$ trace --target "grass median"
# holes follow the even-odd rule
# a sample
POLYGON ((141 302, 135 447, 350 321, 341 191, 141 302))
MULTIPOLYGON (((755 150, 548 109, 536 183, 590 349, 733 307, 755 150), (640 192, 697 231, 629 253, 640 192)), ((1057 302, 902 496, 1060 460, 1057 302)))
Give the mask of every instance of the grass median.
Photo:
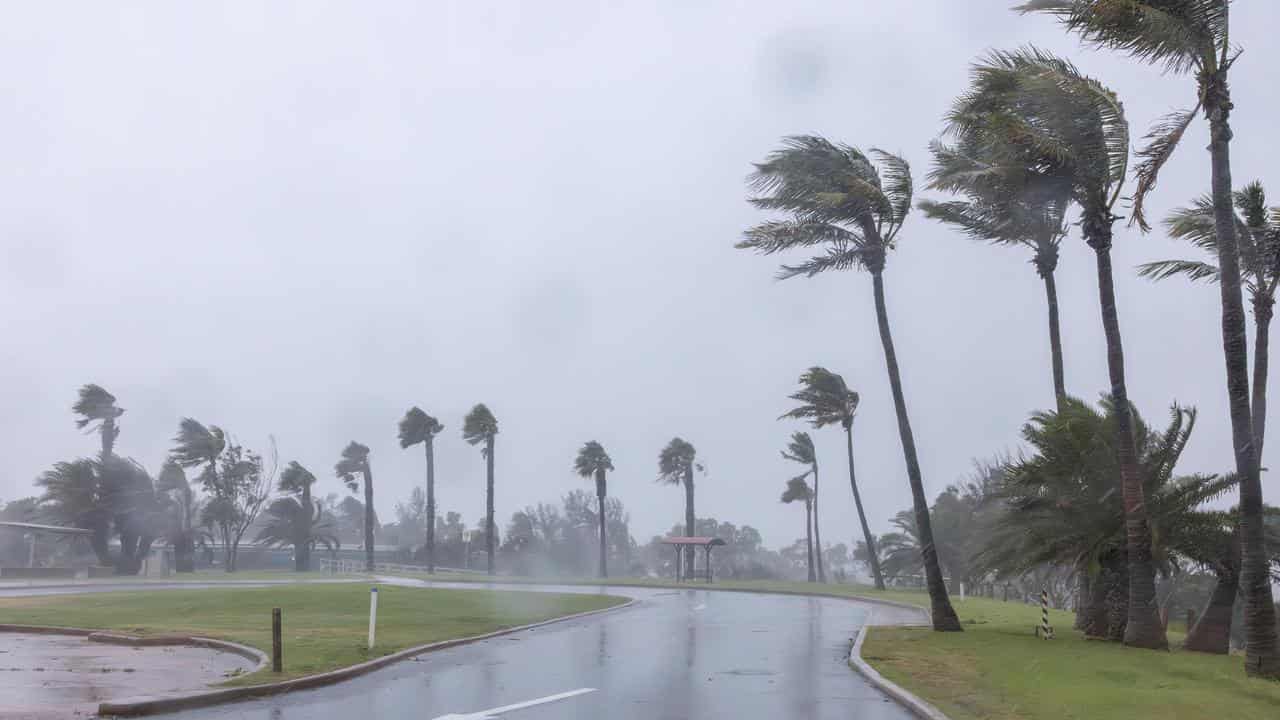
POLYGON ((262 588, 221 588, 103 593, 82 595, 40 596, 0 599, 0 622, 107 629, 142 635, 186 634, 225 639, 271 652, 271 608, 282 607, 285 672, 276 674, 269 668, 228 681, 234 685, 277 681, 337 669, 422 644, 482 634, 620 604, 627 599, 599 594, 560 594, 536 592, 501 592, 478 589, 427 589, 379 586, 377 642, 373 651, 366 649, 370 592, 367 584, 346 583, 273 586, 262 588))

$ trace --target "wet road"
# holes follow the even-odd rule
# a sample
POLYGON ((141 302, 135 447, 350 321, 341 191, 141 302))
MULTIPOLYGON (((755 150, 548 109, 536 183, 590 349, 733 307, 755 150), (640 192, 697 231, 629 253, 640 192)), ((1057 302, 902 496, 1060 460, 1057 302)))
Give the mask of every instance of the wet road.
MULTIPOLYGON (((516 720, 677 720, 711 718, 845 720, 905 720, 913 716, 872 687, 846 664, 849 640, 871 613, 874 624, 919 622, 920 616, 910 611, 833 599, 688 590, 659 590, 624 587, 589 588, 573 587, 537 589, 604 593, 638 598, 630 608, 426 655, 335 686, 165 716, 174 720, 335 720, 399 718, 422 720, 462 716, 591 687, 591 691, 540 705, 502 712, 500 717, 516 720)), ((528 586, 491 586, 527 590, 528 586)))

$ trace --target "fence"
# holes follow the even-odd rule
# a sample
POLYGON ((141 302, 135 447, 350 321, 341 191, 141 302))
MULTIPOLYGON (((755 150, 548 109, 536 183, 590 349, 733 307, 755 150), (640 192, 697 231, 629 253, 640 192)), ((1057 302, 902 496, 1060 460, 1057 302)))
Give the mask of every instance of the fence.
MULTIPOLYGON (((366 564, 365 560, 347 559, 337 559, 319 558, 319 571, 334 574, 350 574, 366 572, 366 564)), ((428 568, 424 565, 418 565, 383 562, 374 562, 374 571, 393 574, 402 573, 426 573, 428 568)), ((486 571, 470 569, 464 569, 436 566, 436 572, 483 575, 486 571)))

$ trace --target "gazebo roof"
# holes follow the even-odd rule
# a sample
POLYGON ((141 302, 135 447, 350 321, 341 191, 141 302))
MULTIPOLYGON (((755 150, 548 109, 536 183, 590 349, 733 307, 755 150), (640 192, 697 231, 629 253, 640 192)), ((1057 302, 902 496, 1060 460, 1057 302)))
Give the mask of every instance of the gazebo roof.
POLYGON ((709 546, 713 547, 727 545, 723 539, 715 537, 679 536, 672 536, 661 539, 660 543, 679 546, 709 546))

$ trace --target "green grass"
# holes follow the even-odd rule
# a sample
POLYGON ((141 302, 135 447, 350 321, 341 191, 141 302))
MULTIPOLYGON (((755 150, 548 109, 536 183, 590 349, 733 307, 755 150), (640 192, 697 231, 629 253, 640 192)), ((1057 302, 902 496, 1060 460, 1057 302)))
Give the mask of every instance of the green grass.
MULTIPOLYGON (((1087 640, 1071 629, 1071 613, 1050 611, 1057 638, 1047 642, 1032 635, 1041 611, 1035 606, 972 597, 955 606, 965 626, 965 633, 936 633, 927 629, 878 627, 869 631, 862 656, 884 676, 926 699, 955 720, 1200 720, 1204 718, 1251 718, 1280 717, 1280 683, 1245 678, 1242 657, 1136 650, 1101 641, 1087 640)), ((1173 646, 1183 639, 1180 624, 1170 626, 1169 640, 1173 646)))
POLYGON ((479 634, 620 604, 626 598, 585 594, 576 595, 533 592, 499 592, 477 589, 426 589, 379 586, 377 643, 373 651, 366 650, 370 590, 363 582, 220 589, 147 591, 0 599, 0 622, 98 628, 138 634, 187 634, 226 639, 271 652, 271 608, 282 607, 285 673, 275 674, 269 668, 232 680, 230 684, 269 682, 332 670, 422 644, 479 634))

